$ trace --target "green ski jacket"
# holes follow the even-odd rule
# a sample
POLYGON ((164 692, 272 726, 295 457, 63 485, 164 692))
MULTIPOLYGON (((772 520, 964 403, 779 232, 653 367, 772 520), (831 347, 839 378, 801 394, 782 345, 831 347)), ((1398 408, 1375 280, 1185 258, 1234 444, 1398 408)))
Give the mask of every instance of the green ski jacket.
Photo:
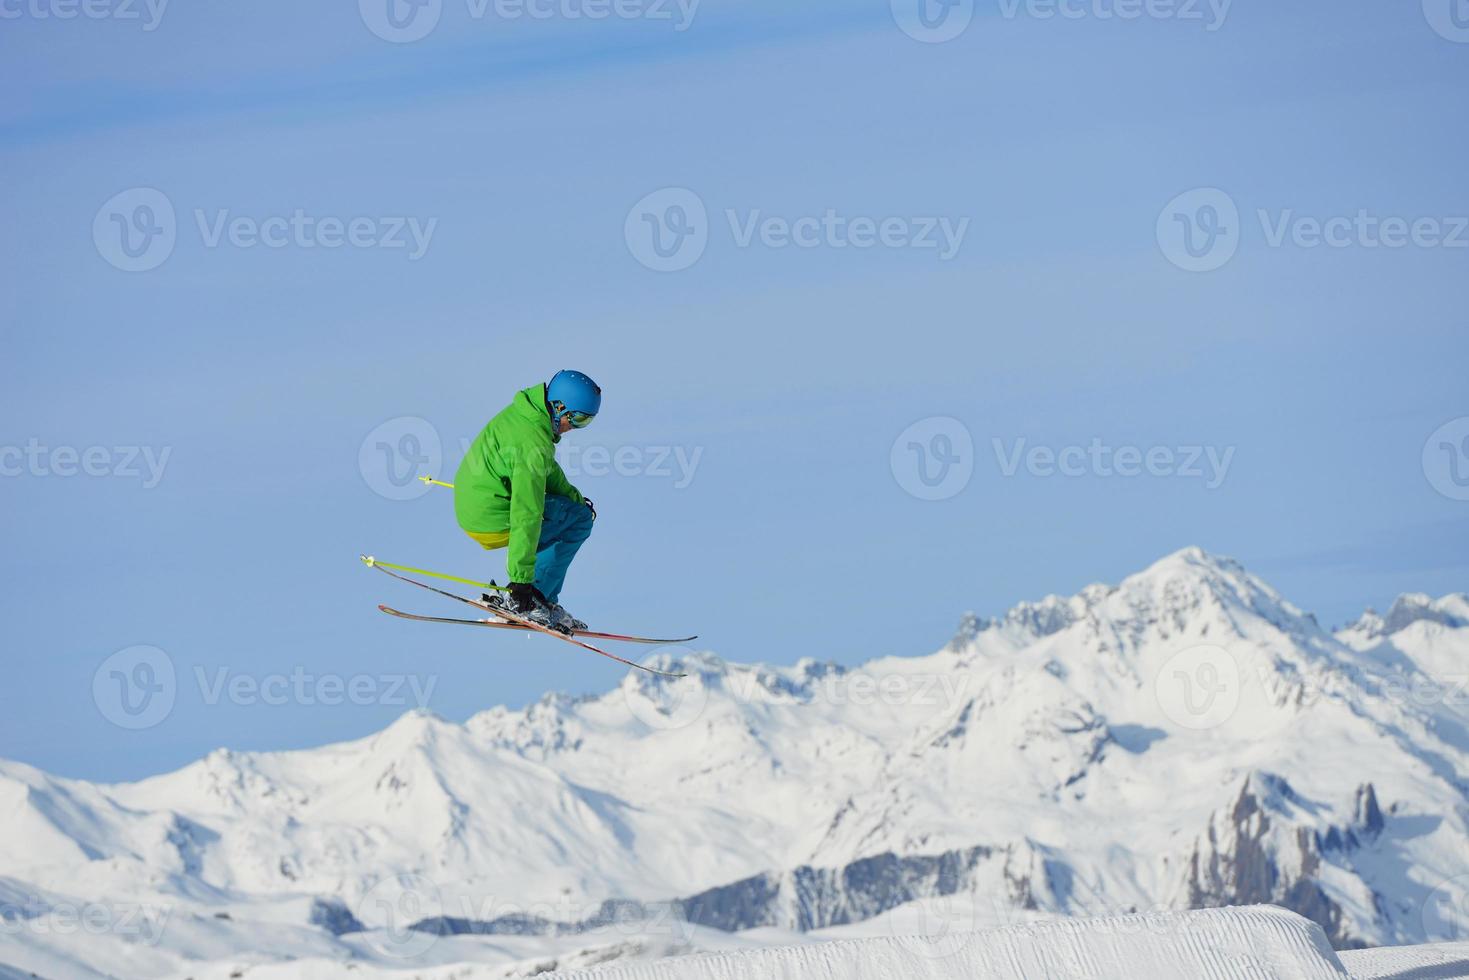
POLYGON ((508 532, 508 572, 513 583, 529 583, 535 580, 536 557, 547 493, 556 494, 582 504, 584 496, 570 483, 553 454, 560 435, 554 431, 546 402, 546 386, 542 384, 519 391, 510 404, 491 420, 478 435, 457 470, 454 494, 456 517, 461 528, 489 548, 497 533, 508 532))

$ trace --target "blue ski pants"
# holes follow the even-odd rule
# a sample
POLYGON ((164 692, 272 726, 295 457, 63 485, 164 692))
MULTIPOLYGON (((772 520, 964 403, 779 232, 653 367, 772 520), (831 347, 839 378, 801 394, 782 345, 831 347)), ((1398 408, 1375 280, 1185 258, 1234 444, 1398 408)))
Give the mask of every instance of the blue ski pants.
POLYGON ((570 565, 581 547, 591 534, 594 521, 593 513, 586 505, 574 502, 570 498, 553 494, 547 496, 545 509, 537 551, 535 585, 549 602, 558 602, 570 565))
MULTIPOLYGON (((547 494, 537 551, 535 585, 550 602, 558 602, 568 570, 579 549, 591 534, 594 516, 590 508, 561 495, 547 494)), ((509 531, 479 532, 466 531, 469 537, 489 551, 507 547, 509 540, 509 531)))

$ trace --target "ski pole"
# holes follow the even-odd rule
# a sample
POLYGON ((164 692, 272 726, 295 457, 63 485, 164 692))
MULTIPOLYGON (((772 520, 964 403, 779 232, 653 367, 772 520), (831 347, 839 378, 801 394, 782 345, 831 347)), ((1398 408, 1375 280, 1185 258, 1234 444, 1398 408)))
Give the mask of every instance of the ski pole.
POLYGON ((499 592, 506 592, 506 588, 492 581, 488 582, 483 582, 418 568, 400 565, 383 561, 371 556, 359 556, 363 562, 369 567, 379 566, 404 572, 423 575, 499 592))
POLYGON ((426 475, 418 477, 419 480, 427 485, 434 485, 451 489, 454 489, 454 485, 450 483, 445 482, 434 479, 426 475))

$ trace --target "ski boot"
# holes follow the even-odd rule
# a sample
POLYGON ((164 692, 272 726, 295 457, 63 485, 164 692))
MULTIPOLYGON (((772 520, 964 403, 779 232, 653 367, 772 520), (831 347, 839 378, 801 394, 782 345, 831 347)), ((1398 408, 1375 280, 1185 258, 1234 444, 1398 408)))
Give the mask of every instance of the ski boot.
POLYGON ((513 584, 506 593, 494 596, 484 595, 486 602, 493 607, 501 609, 544 627, 566 633, 571 632, 559 624, 554 610, 558 608, 549 603, 541 593, 532 585, 513 584))
POLYGON ((588 627, 586 623, 576 618, 558 603, 551 603, 550 609, 554 619, 554 628, 569 633, 586 630, 588 627))

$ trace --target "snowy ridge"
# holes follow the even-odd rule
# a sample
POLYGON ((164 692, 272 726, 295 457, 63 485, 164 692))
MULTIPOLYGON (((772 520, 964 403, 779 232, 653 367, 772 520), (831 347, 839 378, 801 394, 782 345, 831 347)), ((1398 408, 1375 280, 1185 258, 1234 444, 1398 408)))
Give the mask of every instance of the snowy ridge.
POLYGON ((1402 632, 1417 623, 1429 623, 1450 629, 1469 627, 1469 595, 1453 594, 1436 600, 1422 593, 1400 595, 1384 617, 1369 608, 1357 622, 1342 631, 1342 638, 1360 642, 1385 639, 1402 632))
POLYGON ((651 964, 555 975, 566 980, 718 980, 781 977, 790 980, 848 980, 853 977, 889 977, 910 980, 1011 980, 1018 977, 1085 977, 1100 980, 1175 977, 1208 977, 1214 980, 1337 980, 1349 976, 1317 926, 1284 910, 1266 907, 1052 922, 980 933, 946 935, 938 940, 910 937, 858 940, 671 959, 651 964))
POLYGON ((163 976, 204 976, 201 960, 256 970, 286 959, 426 969, 471 961, 516 971, 858 935, 896 935, 913 910, 938 906, 958 930, 991 929, 1064 916, 1103 916, 1204 906, 1277 904, 1307 916, 1339 947, 1469 939, 1457 910, 1469 905, 1469 600, 1410 596, 1334 635, 1235 562, 1188 548, 1119 583, 1022 605, 996 620, 967 617, 954 641, 930 656, 885 658, 852 668, 807 658, 788 668, 732 663, 706 652, 682 658, 689 677, 668 682, 632 671, 607 694, 578 698, 550 695, 520 711, 492 707, 460 725, 415 711, 370 738, 293 753, 216 752, 178 771, 130 784, 95 785, 0 761, 0 961, 20 960, 43 974, 163 976), (109 934, 63 938, 41 926, 62 909, 88 903, 138 911, 132 940, 109 934))

